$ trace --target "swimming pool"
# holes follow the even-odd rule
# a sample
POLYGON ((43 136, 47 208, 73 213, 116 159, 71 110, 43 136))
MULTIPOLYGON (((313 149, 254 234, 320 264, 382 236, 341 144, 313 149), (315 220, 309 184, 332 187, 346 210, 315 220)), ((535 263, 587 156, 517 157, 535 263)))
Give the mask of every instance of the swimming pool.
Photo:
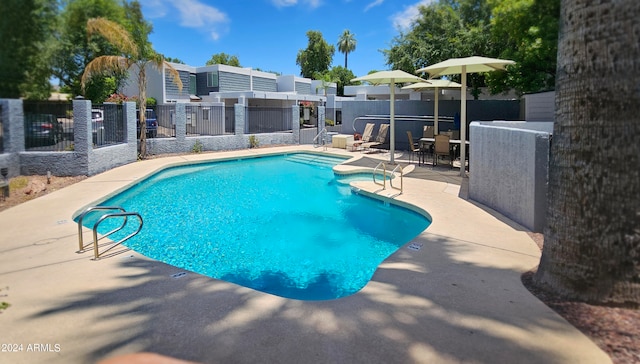
MULTIPOLYGON (((144 227, 140 233, 125 243, 130 248, 146 256, 187 270, 280 296, 304 300, 327 300, 351 295, 366 285, 381 262, 425 229, 431 223, 425 216, 410 210, 353 193, 348 185, 338 183, 331 167, 345 159, 328 159, 310 154, 289 154, 238 160, 187 165, 168 168, 147 178, 101 204, 122 206, 128 211, 137 211, 144 217, 144 227)), ((101 229, 102 234, 114 227, 106 224, 101 229)), ((94 219, 88 217, 84 226, 92 226, 94 219)))

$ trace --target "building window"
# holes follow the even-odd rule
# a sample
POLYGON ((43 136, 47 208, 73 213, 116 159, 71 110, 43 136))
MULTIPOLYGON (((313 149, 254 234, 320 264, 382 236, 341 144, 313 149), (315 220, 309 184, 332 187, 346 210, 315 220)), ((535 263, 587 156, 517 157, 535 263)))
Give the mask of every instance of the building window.
POLYGON ((196 75, 192 74, 190 74, 189 79, 189 94, 192 95, 196 95, 197 90, 196 85, 196 75))
POLYGON ((216 72, 208 72, 207 75, 207 87, 219 87, 218 80, 218 73, 216 72))

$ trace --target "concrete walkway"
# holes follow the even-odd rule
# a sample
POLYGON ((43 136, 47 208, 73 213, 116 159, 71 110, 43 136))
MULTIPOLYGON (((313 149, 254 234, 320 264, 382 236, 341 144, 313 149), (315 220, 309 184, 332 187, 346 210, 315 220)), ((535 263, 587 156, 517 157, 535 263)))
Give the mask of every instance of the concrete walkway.
MULTIPOLYGON (((609 363, 611 359, 586 337, 528 292, 521 283, 520 275, 536 266, 541 252, 521 227, 487 208, 459 198, 460 186, 452 183, 405 177, 403 194, 394 198, 399 204, 411 204, 428 212, 434 220, 431 226, 385 261, 365 288, 353 296, 331 301, 299 301, 277 297, 192 273, 173 279, 172 275, 182 271, 132 252, 92 262, 91 253, 77 254, 77 226, 72 220, 73 214, 166 165, 190 161, 302 150, 320 152, 312 147, 296 146, 170 157, 133 163, 104 173, 0 213, 0 300, 12 305, 0 314, 1 345, 0 363, 92 363, 105 358, 132 352, 149 351, 184 359, 209 363, 609 363), (418 251, 407 248, 410 242, 423 246, 418 251)), ((372 193, 380 188, 370 182, 356 182, 362 193, 372 193)), ((328 149, 332 152, 358 157, 362 154, 328 149)))

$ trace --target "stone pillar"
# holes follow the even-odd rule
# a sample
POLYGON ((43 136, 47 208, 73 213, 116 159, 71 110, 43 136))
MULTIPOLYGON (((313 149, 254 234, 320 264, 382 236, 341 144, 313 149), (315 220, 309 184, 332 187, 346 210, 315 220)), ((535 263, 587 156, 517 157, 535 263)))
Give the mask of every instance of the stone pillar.
POLYGON ((8 173, 7 178, 11 178, 20 174, 20 166, 19 153, 25 151, 25 139, 23 107, 23 102, 19 99, 0 99, 0 106, 2 115, 0 115, 2 123, 3 153, 0 153, 0 168, 8 168, 8 173))
POLYGON ((292 135, 293 139, 292 140, 293 144, 299 144, 300 140, 300 109, 298 105, 299 104, 294 104, 291 109, 292 115, 292 135))
POLYGON ((318 132, 319 132, 324 128, 326 127, 326 123, 325 119, 326 119, 325 115, 326 109, 325 111, 325 106, 319 106, 317 107, 318 113, 318 117, 317 115, 318 121, 318 132))
POLYGON ((176 103, 175 108, 175 113, 174 117, 175 127, 176 142, 180 151, 187 151, 191 149, 186 145, 186 103, 176 103))
POLYGON ((235 131, 236 135, 245 135, 248 131, 248 126, 246 122, 246 112, 245 105, 241 104, 235 104, 235 131))
POLYGON ((93 147, 91 120, 91 101, 87 100, 73 100, 73 113, 74 117, 73 121, 74 135, 74 151, 79 154, 87 156, 92 151, 93 147))

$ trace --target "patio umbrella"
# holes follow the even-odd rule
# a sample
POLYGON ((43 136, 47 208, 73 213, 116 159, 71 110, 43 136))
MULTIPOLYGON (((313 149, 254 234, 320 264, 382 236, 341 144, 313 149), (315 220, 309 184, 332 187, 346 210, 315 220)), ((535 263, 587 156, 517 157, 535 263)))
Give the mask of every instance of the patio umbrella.
POLYGON ((389 84, 390 90, 390 164, 395 164, 394 158, 395 150, 395 90, 395 84, 398 83, 421 82, 430 82, 419 77, 400 70, 392 70, 390 71, 380 71, 364 76, 352 79, 351 81, 365 81, 375 85, 384 84, 389 84))
POLYGON ((465 142, 466 138, 466 77, 467 73, 472 73, 489 72, 497 70, 504 70, 506 65, 514 64, 514 61, 476 56, 462 58, 454 58, 419 69, 415 72, 428 72, 431 78, 444 75, 461 74, 461 144, 461 151, 460 155, 461 161, 461 176, 465 176, 466 154, 466 146, 465 142))
POLYGON ((403 87, 403 89, 408 89, 416 91, 420 91, 428 89, 434 89, 435 93, 434 118, 434 132, 437 136, 438 132, 438 102, 439 92, 438 94, 440 88, 459 88, 462 86, 455 82, 449 80, 439 79, 431 79, 428 83, 420 82, 416 83, 403 87))

